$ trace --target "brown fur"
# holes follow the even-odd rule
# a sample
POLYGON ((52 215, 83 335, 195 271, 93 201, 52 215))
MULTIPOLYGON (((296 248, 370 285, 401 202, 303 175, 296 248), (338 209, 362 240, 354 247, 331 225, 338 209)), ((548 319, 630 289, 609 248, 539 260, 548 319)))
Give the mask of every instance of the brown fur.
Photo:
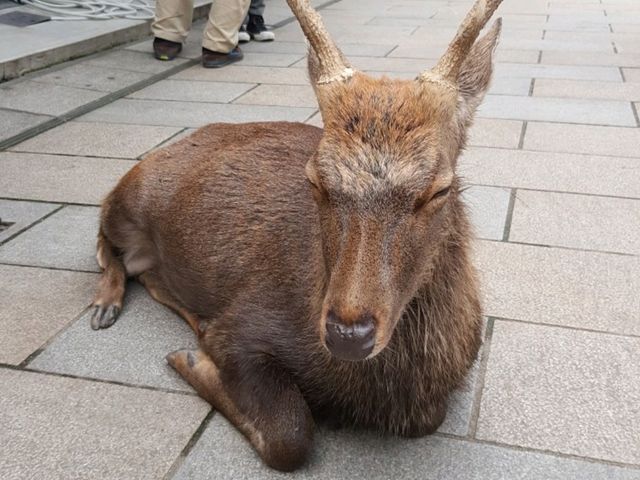
MULTIPOLYGON (((410 437, 434 432, 443 421, 450 392, 460 385, 480 349, 481 313, 474 270, 469 259, 470 230, 454 168, 473 114, 487 89, 491 71, 491 54, 499 31, 495 29, 477 43, 461 69, 457 91, 431 82, 373 79, 357 72, 347 81, 315 88, 326 129, 293 123, 214 124, 202 128, 189 137, 150 155, 125 176, 103 204, 99 250, 106 276, 96 298, 95 328, 111 325, 115 319, 105 308, 121 304, 125 273, 139 276, 154 298, 181 313, 200 336, 200 352, 175 352, 167 360, 207 399, 241 430, 269 466, 289 471, 303 464, 311 445, 313 417, 410 437), (325 323, 330 310, 347 325, 366 315, 375 320, 375 346, 368 359, 352 363, 335 359, 325 347, 325 323)), ((311 55, 310 74, 314 81, 314 59, 311 55)))

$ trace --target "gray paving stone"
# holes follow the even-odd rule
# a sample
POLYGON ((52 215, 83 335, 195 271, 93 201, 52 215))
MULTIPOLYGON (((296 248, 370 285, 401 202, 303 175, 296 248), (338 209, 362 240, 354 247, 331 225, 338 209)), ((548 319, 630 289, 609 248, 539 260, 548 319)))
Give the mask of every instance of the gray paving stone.
POLYGON ((542 190, 549 190, 640 198, 640 171, 637 167, 637 160, 632 158, 614 157, 605 157, 590 155, 525 151, 521 150, 504 150, 484 148, 468 148, 460 160, 458 170, 467 181, 471 183, 542 190))
POLYGON ((74 87, 105 92, 114 92, 149 77, 149 73, 135 72, 91 65, 83 63, 77 63, 64 68, 47 73, 32 78, 33 81, 46 84, 52 84, 70 87, 74 87))
POLYGON ((303 121, 313 114, 314 109, 308 108, 249 105, 218 104, 213 109, 211 105, 191 102, 172 102, 169 116, 166 102, 151 100, 142 100, 122 99, 92 112, 79 119, 86 121, 131 124, 161 125, 185 127, 199 127, 209 123, 218 122, 287 121, 303 121))
POLYGON ((61 205, 48 203, 4 200, 0 200, 0 220, 4 223, 9 225, 0 230, 0 243, 28 228, 32 224, 53 211, 61 205))
MULTIPOLYGON (((530 479, 563 480, 607 479, 614 480, 635 480, 640 472, 635 469, 629 469, 542 454, 435 436, 412 440, 380 437, 372 434, 322 429, 317 433, 311 459, 308 465, 294 474, 297 479, 313 479, 346 478, 358 480, 408 479, 447 480, 521 480, 530 479)), ((293 475, 279 473, 265 467, 243 437, 220 415, 216 414, 174 478, 178 480, 195 480, 212 478, 241 479, 288 479, 293 475)))
POLYGON ((620 74, 619 69, 611 66, 577 66, 509 63, 499 63, 495 65, 494 72, 497 77, 516 77, 539 78, 557 78, 583 80, 597 81, 618 82, 622 81, 620 74))
POLYGON ((2 301, 0 312, 0 362, 17 365, 22 362, 62 328, 73 320, 90 303, 97 280, 97 275, 86 273, 59 271, 27 267, 0 265, 0 297, 2 301))
POLYGON ((316 109, 318 108, 315 94, 311 86, 289 85, 260 85, 234 101, 235 104, 258 105, 270 105, 300 107, 306 107, 316 109))
POLYGON ((48 115, 60 115, 91 102, 103 96, 103 93, 89 90, 53 85, 46 86, 40 83, 29 81, 23 81, 18 83, 14 82, 0 86, 0 107, 48 115))
MULTIPOLYGON (((426 59, 434 61, 444 52, 444 48, 428 48, 427 45, 401 44, 387 56, 392 57, 413 58, 426 59)), ((539 54, 538 51, 532 50, 510 49, 505 49, 499 46, 495 55, 496 62, 523 63, 533 64, 537 62, 539 54)), ((456 30, 452 30, 452 38, 456 30)), ((430 66, 425 63, 424 68, 430 66)))
POLYGON ((191 392, 191 387, 165 362, 165 356, 172 351, 183 348, 197 348, 197 340, 185 321, 169 310, 156 302, 149 296, 141 285, 131 282, 128 287, 123 310, 117 322, 107 330, 93 331, 90 326, 90 312, 84 315, 54 340, 29 366, 34 369, 126 383, 191 392))
POLYGON ((509 189, 480 186, 471 186, 463 192, 463 197, 469 209, 471 220, 475 230, 475 234, 480 238, 496 240, 501 240, 503 237, 509 202, 511 193, 509 189))
POLYGON ((487 95, 478 112, 479 116, 495 118, 513 119, 603 125, 628 126, 636 126, 636 120, 629 102, 623 102, 604 100, 594 100, 578 98, 556 98, 501 95, 487 95))
POLYGON ((469 132, 469 145, 505 148, 517 148, 519 144, 523 122, 514 120, 480 118, 476 118, 469 132))
POLYGON ((136 92, 125 98, 144 99, 151 99, 177 101, 204 102, 225 103, 230 102, 244 93, 255 87, 255 84, 243 83, 205 82, 174 80, 163 80, 136 92))
POLYGON ((640 100, 640 83, 623 83, 614 87, 608 82, 595 82, 555 79, 537 79, 533 91, 533 96, 550 97, 567 97, 587 99, 600 99, 630 101, 636 101, 640 100))
POLYGON ((0 141, 7 139, 20 133, 23 131, 50 120, 52 117, 43 115, 0 109, 0 141))
POLYGON ((526 447, 631 464, 640 464, 637 431, 629 426, 640 424, 640 410, 636 407, 640 401, 640 339, 512 322, 495 322, 478 426, 478 438, 526 447))
POLYGON ((95 258, 95 248, 98 229, 99 208, 93 207, 66 206, 8 243, 0 246, 0 261, 12 264, 60 268, 85 271, 100 271, 95 258))
POLYGON ((519 242, 587 249, 633 254, 640 254, 640 200, 528 191, 518 191, 516 198, 509 240, 519 242))
POLYGON ((205 69, 200 66, 195 66, 185 70, 171 77, 172 79, 181 80, 208 81, 255 83, 295 85, 307 85, 309 82, 307 73, 303 68, 298 69, 269 67, 233 65, 232 67, 219 69, 205 69))
POLYGON ((636 293, 640 288, 640 257, 631 257, 612 254, 533 246, 491 241, 477 241, 477 261, 483 282, 485 314, 489 316, 633 335, 640 335, 640 323, 637 316, 640 311, 640 297, 636 293))
POLYGON ((627 54, 618 53, 616 54, 601 52, 589 52, 587 53, 581 52, 542 51, 541 63, 546 64, 575 65, 583 65, 620 66, 635 67, 640 66, 640 55, 631 53, 627 54))
POLYGON ((306 54, 276 53, 258 53, 246 52, 242 61, 242 66, 256 66, 279 67, 287 67, 297 62, 303 58, 306 54))
POLYGON ((134 159, 179 132, 178 128, 137 125, 125 125, 102 123, 68 122, 19 144, 11 148, 12 151, 69 155, 90 156, 134 159))
POLYGON ((123 70, 153 74, 163 72, 178 65, 185 63, 187 59, 181 58, 177 58, 170 62, 159 61, 149 54, 138 52, 119 49, 105 54, 89 58, 81 64, 96 66, 112 70, 123 70))
POLYGON ((602 126, 559 124, 541 123, 529 123, 524 141, 524 148, 532 150, 590 154, 595 155, 606 155, 626 157, 637 157, 640 143, 640 129, 602 126))
POLYGON ((198 398, 177 394, 166 393, 21 371, 0 369, 0 383, 11 386, 0 391, 0 422, 3 426, 3 448, 0 454, 0 476, 7 480, 30 478, 116 479, 120 478, 153 479, 162 478, 207 414, 208 406, 198 398))
POLYGON ((625 81, 630 82, 640 82, 640 68, 624 68, 622 69, 625 80, 625 81))
POLYGON ((3 171, 0 177, 0 192, 7 198, 90 204, 99 204, 117 182, 134 164, 129 160, 99 159, 93 158, 7 152, 0 152, 0 161, 3 171))

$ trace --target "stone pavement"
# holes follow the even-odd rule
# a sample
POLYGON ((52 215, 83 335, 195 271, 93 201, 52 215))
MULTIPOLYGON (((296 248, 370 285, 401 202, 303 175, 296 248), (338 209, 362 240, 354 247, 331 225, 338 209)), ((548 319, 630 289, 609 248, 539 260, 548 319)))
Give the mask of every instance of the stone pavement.
MULTIPOLYGON (((483 277, 486 324, 485 344, 465 389, 456 394, 445 425, 431 438, 404 440, 350 432, 319 431, 313 461, 295 478, 553 479, 640 479, 640 131, 638 119, 640 96, 640 5, 633 0, 506 0, 499 11, 505 21, 493 87, 480 111, 459 170, 471 186, 466 194, 477 230, 476 257, 483 277)), ((293 120, 321 124, 304 68, 305 44, 296 23, 281 22, 273 44, 248 44, 243 63, 220 70, 205 70, 197 65, 199 24, 181 58, 169 64, 151 59, 149 40, 58 66, 0 86, 0 470, 2 480, 29 478, 135 479, 150 478, 286 478, 263 467, 245 441, 164 363, 166 352, 196 344, 183 321, 155 302, 137 284, 129 290, 121 319, 107 331, 90 330, 87 309, 98 278, 94 249, 99 202, 131 166, 148 152, 213 121, 293 120)), ((438 59, 471 0, 340 0, 317 4, 334 36, 356 67, 372 73, 411 78, 438 59)), ((288 16, 283 0, 268 3, 267 20, 288 16)))

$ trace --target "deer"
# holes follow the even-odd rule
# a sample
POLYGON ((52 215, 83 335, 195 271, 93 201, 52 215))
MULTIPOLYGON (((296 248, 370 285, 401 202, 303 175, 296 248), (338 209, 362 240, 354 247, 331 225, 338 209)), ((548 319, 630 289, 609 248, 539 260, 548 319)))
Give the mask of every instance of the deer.
POLYGON ((464 184, 456 174, 456 164, 466 142, 468 130, 490 84, 501 19, 479 36, 502 0, 476 0, 437 65, 411 80, 371 77, 353 68, 329 35, 318 12, 305 0, 287 0, 309 43, 308 70, 324 125, 323 129, 302 123, 274 122, 206 125, 182 140, 151 153, 129 171, 102 203, 96 255, 102 271, 90 321, 94 330, 112 326, 121 311, 127 278, 135 277, 155 300, 180 314, 198 336, 198 349, 170 352, 165 359, 211 406, 229 420, 248 440, 266 466, 288 472, 304 466, 312 450, 314 430, 320 422, 404 437, 418 437, 434 433, 444 420, 450 395, 463 384, 481 346, 482 312, 477 275, 471 259, 472 230, 461 194, 464 184))

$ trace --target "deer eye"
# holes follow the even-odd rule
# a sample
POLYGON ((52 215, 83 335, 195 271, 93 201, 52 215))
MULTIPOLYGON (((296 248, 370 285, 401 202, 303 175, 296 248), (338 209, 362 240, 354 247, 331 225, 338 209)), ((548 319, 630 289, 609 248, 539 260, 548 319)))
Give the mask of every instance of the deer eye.
POLYGON ((442 198, 446 197, 452 187, 448 186, 438 191, 430 197, 421 196, 417 198, 414 204, 414 213, 416 213, 424 207, 432 202, 442 198))

